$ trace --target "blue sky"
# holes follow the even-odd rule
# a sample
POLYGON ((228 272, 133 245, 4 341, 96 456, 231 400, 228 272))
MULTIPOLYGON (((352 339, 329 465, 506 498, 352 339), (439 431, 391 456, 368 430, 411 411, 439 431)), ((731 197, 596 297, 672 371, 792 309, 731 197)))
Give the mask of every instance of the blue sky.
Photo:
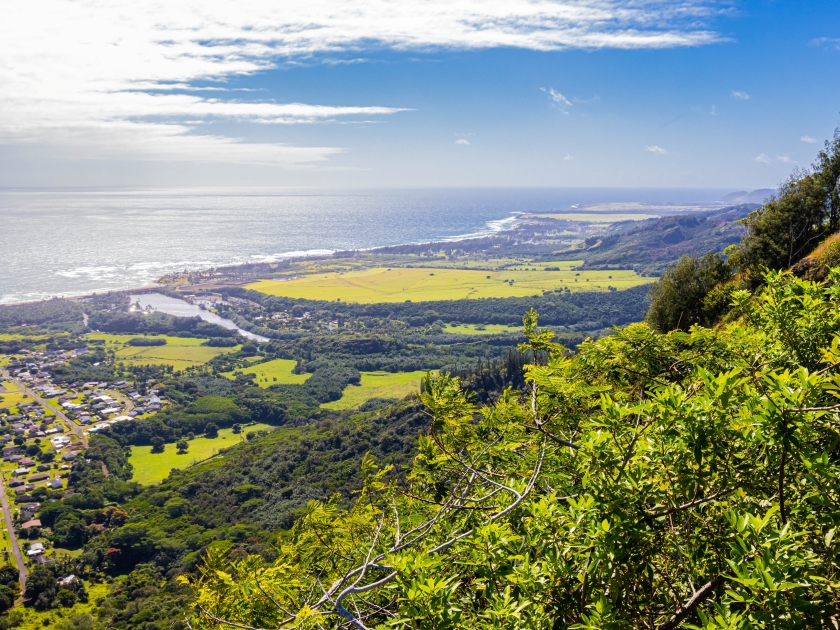
POLYGON ((754 188, 774 186, 796 167, 806 167, 840 121, 840 2, 663 2, 655 0, 501 0, 401 3, 380 0, 287 2, 279 13, 266 2, 178 1, 134 7, 138 3, 38 0, 15 11, 0 29, 0 186, 134 186, 251 185, 333 187, 518 186, 624 186, 754 188))

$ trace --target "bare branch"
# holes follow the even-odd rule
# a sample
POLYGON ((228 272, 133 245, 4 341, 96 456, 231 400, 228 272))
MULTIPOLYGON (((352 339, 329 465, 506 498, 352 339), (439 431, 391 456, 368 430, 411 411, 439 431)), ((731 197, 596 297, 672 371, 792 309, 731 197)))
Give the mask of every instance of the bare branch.
POLYGON ((710 496, 695 500, 667 510, 656 513, 650 516, 653 518, 658 518, 670 515, 672 514, 718 498, 734 492, 737 488, 732 488, 725 490, 723 490, 710 496))
POLYGON ((685 606, 681 607, 668 621, 658 626, 657 630, 673 630, 679 626, 691 613, 713 593, 714 589, 724 583, 725 579, 723 576, 717 576, 699 589, 685 606))
MULTIPOLYGON (((266 630, 268 629, 257 628, 250 626, 224 620, 217 617, 211 614, 198 602, 197 606, 203 614, 217 623, 246 630, 266 630)), ((276 629, 279 630, 292 630, 292 627, 281 628, 276 629)))
POLYGON ((827 411, 840 410, 840 404, 835 405, 820 407, 808 407, 802 408, 784 409, 781 413, 799 413, 812 412, 827 411))

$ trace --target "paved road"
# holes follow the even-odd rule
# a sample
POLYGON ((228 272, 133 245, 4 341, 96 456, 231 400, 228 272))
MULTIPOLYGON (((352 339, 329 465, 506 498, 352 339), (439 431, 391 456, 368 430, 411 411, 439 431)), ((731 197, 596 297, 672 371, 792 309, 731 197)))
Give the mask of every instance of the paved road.
POLYGON ((79 436, 84 447, 87 448, 88 444, 87 437, 82 428, 78 426, 68 418, 58 406, 54 407, 49 404, 21 381, 15 378, 6 372, 5 377, 13 382, 43 407, 52 410, 64 423, 67 427, 79 436))
POLYGON ((134 409, 134 403, 127 397, 120 392, 112 390, 106 390, 106 393, 118 400, 122 402, 126 407, 122 415, 127 414, 134 409))
POLYGON ((6 525, 9 536, 11 542, 12 550, 18 568, 21 587, 24 590, 28 573, 18 542, 15 532, 10 508, 6 495, 4 474, 0 471, 0 501, 2 505, 6 525))

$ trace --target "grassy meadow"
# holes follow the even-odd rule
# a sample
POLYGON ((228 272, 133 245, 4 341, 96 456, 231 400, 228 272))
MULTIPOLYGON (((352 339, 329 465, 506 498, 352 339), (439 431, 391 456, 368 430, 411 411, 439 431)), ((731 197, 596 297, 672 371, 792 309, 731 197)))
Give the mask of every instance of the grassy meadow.
POLYGON ((0 408, 8 409, 16 407, 21 404, 34 402, 32 398, 21 390, 13 381, 3 381, 0 385, 0 408))
POLYGON ((133 480, 143 485, 150 485, 158 483, 167 477, 172 468, 183 469, 209 458, 218 453, 219 449, 228 448, 237 444, 245 439, 245 434, 252 431, 267 430, 274 429, 270 425, 260 424, 243 425, 242 434, 234 435, 232 428, 220 429, 218 438, 197 437, 188 442, 189 446, 188 453, 178 455, 175 443, 167 444, 163 453, 151 453, 151 446, 132 446, 132 456, 128 459, 134 468, 133 480))
POLYGON ((135 346, 127 345, 129 340, 144 335, 122 335, 103 333, 92 333, 87 336, 87 339, 105 341, 105 350, 114 350, 117 361, 139 365, 171 365, 175 370, 179 370, 204 364, 221 354, 237 351, 239 346, 228 348, 217 348, 200 345, 208 339, 200 338, 188 338, 159 335, 150 335, 145 338, 165 339, 167 343, 162 346, 135 346))
POLYGON ((411 393, 419 390, 421 379, 426 375, 425 371, 395 373, 385 372, 362 372, 360 385, 349 385, 344 389, 342 397, 338 400, 323 404, 320 407, 336 411, 355 408, 371 398, 402 398, 411 393))
POLYGON ((221 375, 231 379, 235 379, 235 373, 239 373, 254 374, 256 378, 256 384, 264 388, 268 387, 275 384, 302 384, 312 375, 308 373, 302 374, 296 374, 292 372, 298 361, 293 360, 280 359, 277 359, 266 362, 257 364, 249 367, 237 369, 233 372, 222 373, 221 375))
POLYGON ((426 268, 387 268, 379 267, 345 273, 321 273, 287 281, 264 280, 249 284, 246 288, 272 295, 317 300, 339 300, 361 303, 403 302, 409 300, 418 302, 427 301, 487 298, 526 297, 540 294, 544 291, 565 288, 575 291, 606 291, 611 286, 621 290, 653 281, 630 270, 584 271, 577 272, 572 269, 579 261, 541 263, 539 268, 494 271, 490 270, 426 268), (559 271, 546 271, 544 266, 557 267, 559 271))
POLYGON ((611 223, 634 220, 639 221, 654 218, 658 218, 662 215, 655 214, 633 213, 539 213, 530 216, 579 222, 598 223, 611 223))

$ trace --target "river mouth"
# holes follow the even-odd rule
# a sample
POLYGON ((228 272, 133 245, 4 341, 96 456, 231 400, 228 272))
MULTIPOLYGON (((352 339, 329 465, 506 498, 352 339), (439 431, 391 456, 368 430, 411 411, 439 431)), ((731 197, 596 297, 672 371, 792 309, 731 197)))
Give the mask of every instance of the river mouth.
POLYGON ((203 320, 232 330, 236 330, 244 337, 259 342, 269 342, 268 338, 243 330, 231 321, 213 313, 205 310, 196 305, 190 304, 182 300, 157 293, 131 295, 132 304, 139 304, 141 308, 145 309, 149 308, 156 311, 179 317, 199 317, 203 320))

